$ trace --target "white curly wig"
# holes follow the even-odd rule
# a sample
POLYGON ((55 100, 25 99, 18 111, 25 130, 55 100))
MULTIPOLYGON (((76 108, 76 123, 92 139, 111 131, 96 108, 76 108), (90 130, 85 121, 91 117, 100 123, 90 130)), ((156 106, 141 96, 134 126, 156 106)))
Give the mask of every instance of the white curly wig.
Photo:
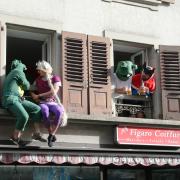
POLYGON ((49 74, 51 74, 53 70, 50 64, 46 61, 43 60, 36 63, 36 69, 39 70, 43 71, 49 74))

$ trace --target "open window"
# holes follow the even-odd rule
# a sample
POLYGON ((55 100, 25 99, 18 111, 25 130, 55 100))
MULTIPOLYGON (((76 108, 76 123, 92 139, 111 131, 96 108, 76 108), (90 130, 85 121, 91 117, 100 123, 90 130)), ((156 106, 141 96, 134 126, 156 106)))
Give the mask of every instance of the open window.
MULTIPOLYGON (((137 65, 138 69, 134 71, 134 74, 140 73, 142 71, 142 67, 145 61, 147 65, 151 63, 149 59, 150 54, 152 47, 151 45, 143 44, 128 42, 114 40, 113 44, 114 60, 114 73, 116 70, 117 66, 120 61, 131 61, 135 64, 137 65)), ((128 94, 121 94, 119 95, 115 93, 115 95, 113 95, 115 106, 113 111, 116 116, 135 117, 135 115, 141 111, 143 113, 139 116, 144 116, 148 118, 152 118, 152 102, 151 97, 143 96, 135 96, 128 94)))
POLYGON ((143 65, 146 60, 145 59, 145 50, 142 50, 132 55, 130 59, 130 60, 139 67, 137 68, 139 69, 135 70, 135 74, 138 73, 140 73, 142 69, 143 65))
POLYGON ((52 31, 49 31, 41 29, 32 28, 19 26, 11 25, 7 25, 7 42, 6 63, 6 74, 8 73, 10 69, 10 65, 13 59, 20 59, 27 67, 27 71, 25 72, 28 80, 32 83, 36 77, 37 76, 36 71, 36 62, 43 59, 44 60, 50 61, 50 60, 52 56, 51 41, 51 37, 53 33, 52 31))
POLYGON ((114 72, 116 69, 117 65, 119 61, 123 61, 128 60, 133 62, 138 66, 142 66, 144 63, 145 61, 148 65, 150 62, 149 63, 149 58, 148 51, 150 47, 151 49, 151 46, 150 45, 142 44, 132 43, 128 42, 114 41, 113 45, 114 59, 114 72))

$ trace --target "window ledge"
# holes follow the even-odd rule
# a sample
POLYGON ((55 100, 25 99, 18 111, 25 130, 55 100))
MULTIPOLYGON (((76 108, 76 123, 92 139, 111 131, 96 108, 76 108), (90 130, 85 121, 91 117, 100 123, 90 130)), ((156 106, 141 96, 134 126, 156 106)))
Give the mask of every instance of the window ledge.
POLYGON ((103 116, 91 115, 87 115, 71 113, 69 114, 68 115, 68 122, 70 123, 74 123, 93 124, 114 125, 120 125, 118 124, 124 125, 130 124, 128 125, 141 125, 159 127, 159 126, 164 127, 170 127, 175 128, 180 127, 180 121, 176 120, 167 120, 157 119, 139 118, 121 117, 103 116))
POLYGON ((120 3, 131 5, 137 6, 150 9, 150 10, 154 10, 154 11, 158 10, 157 7, 158 6, 164 2, 165 3, 173 3, 176 1, 174 0, 103 0, 103 1, 111 3, 111 2, 120 3))
MULTIPOLYGON (((154 126, 169 127, 176 128, 180 127, 180 121, 176 120, 171 120, 153 119, 134 118, 120 117, 104 116, 90 115, 86 115, 73 113, 69 113, 68 116, 68 123, 71 124, 96 124, 110 125, 127 124, 135 125, 141 124, 139 125, 154 126)), ((1 122, 7 122, 7 118, 9 121, 10 119, 15 120, 15 118, 4 109, 0 108, 0 116, 1 122), (2 121, 3 120, 5 121, 2 121)))

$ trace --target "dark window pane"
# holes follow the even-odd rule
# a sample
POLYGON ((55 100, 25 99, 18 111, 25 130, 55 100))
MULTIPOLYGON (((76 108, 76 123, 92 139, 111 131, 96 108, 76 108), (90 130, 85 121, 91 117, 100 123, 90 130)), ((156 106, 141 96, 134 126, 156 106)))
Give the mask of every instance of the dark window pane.
POLYGON ((152 173, 152 180, 179 180, 180 178, 180 174, 179 170, 171 169, 164 169, 162 170, 153 170, 152 173))
POLYGON ((109 169, 107 173, 108 178, 106 179, 111 180, 146 180, 145 178, 145 174, 144 170, 135 170, 119 169, 109 169))
POLYGON ((100 178, 100 176, 99 167, 91 167, 71 166, 25 166, 1 166, 0 169, 0 174, 1 178, 0 179, 7 180, 17 180, 21 179, 30 180, 57 180, 61 179, 70 180, 99 180, 100 178))

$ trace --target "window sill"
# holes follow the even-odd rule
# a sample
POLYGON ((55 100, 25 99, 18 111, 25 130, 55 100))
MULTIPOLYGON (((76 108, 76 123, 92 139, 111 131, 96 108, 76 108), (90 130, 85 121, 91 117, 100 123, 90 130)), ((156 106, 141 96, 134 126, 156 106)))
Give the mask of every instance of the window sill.
POLYGON ((77 114, 73 113, 69 113, 68 116, 68 123, 71 124, 86 124, 105 125, 109 125, 107 126, 113 125, 113 126, 121 124, 125 125, 129 124, 130 125, 142 125, 156 127, 160 126, 165 127, 180 127, 180 121, 176 120, 165 120, 159 119, 139 118, 121 117, 104 116, 90 115, 77 114))
MULTIPOLYGON (((180 127, 180 121, 176 120, 171 120, 153 119, 133 118, 121 117, 103 116, 77 114, 75 113, 69 113, 68 116, 68 124, 92 124, 109 125, 128 124, 141 124, 155 126, 159 125, 165 127, 180 127)), ((7 122, 11 123, 11 121, 7 121, 7 119, 10 120, 15 120, 15 117, 12 117, 7 111, 7 110, 0 108, 0 119, 1 119, 0 123, 5 122, 7 122)))
POLYGON ((174 3, 174 0, 168 1, 170 0, 103 0, 103 1, 111 3, 111 2, 120 3, 126 4, 130 5, 137 6, 150 9, 150 10, 154 10, 154 11, 158 10, 157 7, 164 2, 169 3, 174 3))

